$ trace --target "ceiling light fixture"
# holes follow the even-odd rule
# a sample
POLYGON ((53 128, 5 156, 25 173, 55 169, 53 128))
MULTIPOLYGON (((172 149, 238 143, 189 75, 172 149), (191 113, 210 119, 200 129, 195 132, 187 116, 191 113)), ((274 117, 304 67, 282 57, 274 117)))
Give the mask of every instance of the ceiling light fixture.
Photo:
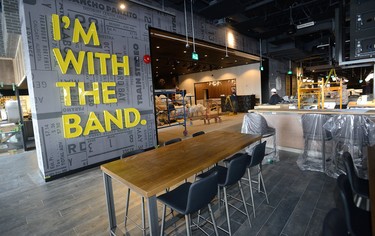
POLYGON ((228 54, 228 46, 227 31, 227 27, 225 27, 225 57, 229 57, 228 54))
POLYGON ((297 29, 301 29, 313 26, 315 25, 315 21, 311 21, 309 22, 297 25, 296 27, 297 29))
POLYGON ((125 2, 124 4, 123 2, 119 4, 119 8, 122 10, 125 10, 126 8, 125 2))
POLYGON ((262 63, 262 46, 261 48, 262 43, 261 39, 259 39, 260 51, 260 71, 263 71, 264 69, 262 63))
POLYGON ((193 50, 192 57, 194 60, 198 60, 198 54, 196 53, 195 46, 195 38, 194 27, 193 12, 193 0, 191 0, 191 16, 192 30, 192 34, 193 46, 193 50))
POLYGON ((293 73, 291 67, 291 60, 289 60, 289 69, 287 73, 288 75, 292 75, 293 73))

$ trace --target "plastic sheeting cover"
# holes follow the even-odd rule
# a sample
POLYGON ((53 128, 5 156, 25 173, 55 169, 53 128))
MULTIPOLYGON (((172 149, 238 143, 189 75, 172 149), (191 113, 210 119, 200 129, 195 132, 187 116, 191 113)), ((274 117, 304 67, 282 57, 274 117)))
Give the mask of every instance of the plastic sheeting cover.
MULTIPOLYGON (((267 146, 266 155, 263 164, 267 163, 271 163, 277 161, 279 161, 279 157, 277 149, 273 152, 269 149, 273 150, 275 144, 276 147, 276 133, 275 128, 268 126, 266 119, 260 114, 251 112, 245 115, 244 116, 241 131, 241 133, 252 134, 257 134, 262 135, 262 140, 267 140, 267 146)), ((246 148, 246 152, 251 156, 253 148, 257 143, 246 148)))
POLYGON ((334 164, 330 170, 335 176, 345 171, 343 161, 341 157, 344 151, 348 151, 352 155, 354 163, 357 168, 359 176, 362 178, 367 178, 367 151, 366 146, 371 146, 375 144, 375 123, 370 120, 367 116, 361 115, 336 115, 331 118, 325 123, 323 127, 330 132, 331 132, 334 143, 334 149, 331 156, 334 164))
POLYGON ((298 157, 297 164, 302 170, 306 170, 317 171, 323 172, 330 168, 331 163, 330 159, 332 151, 333 145, 333 141, 331 133, 329 131, 325 130, 323 126, 331 117, 330 115, 318 114, 302 114, 301 119, 304 142, 304 149, 302 154, 298 157))

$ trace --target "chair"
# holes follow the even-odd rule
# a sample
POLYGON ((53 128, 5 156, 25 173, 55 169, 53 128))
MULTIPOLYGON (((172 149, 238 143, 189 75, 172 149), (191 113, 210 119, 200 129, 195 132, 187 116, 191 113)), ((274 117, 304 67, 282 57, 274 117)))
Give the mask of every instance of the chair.
POLYGON ((182 139, 180 138, 175 138, 170 140, 169 140, 164 143, 164 146, 170 145, 171 144, 182 141, 182 139))
POLYGON ((331 116, 322 114, 303 114, 301 118, 302 122, 303 135, 304 139, 304 149, 303 156, 304 164, 309 165, 309 168, 313 167, 319 170, 323 170, 324 173, 326 169, 326 161, 327 161, 325 156, 326 152, 326 141, 332 140, 332 136, 330 132, 324 129, 323 126, 326 122, 331 116), (321 146, 322 161, 322 166, 320 169, 320 165, 315 167, 313 165, 315 161, 314 159, 311 163, 306 163, 306 158, 307 160, 309 150, 312 150, 309 146, 309 141, 320 141, 322 145, 321 146))
POLYGON ((268 126, 268 124, 265 118, 261 115, 257 113, 252 112, 245 115, 243 121, 241 131, 241 133, 256 134, 262 135, 262 139, 273 137, 273 149, 271 152, 266 154, 267 155, 274 153, 275 156, 277 156, 276 139, 276 132, 275 128, 268 126))
POLYGON ((345 217, 346 225, 351 236, 362 236, 371 235, 371 217, 370 212, 364 210, 355 206, 353 198, 353 195, 348 176, 343 174, 338 177, 337 182, 338 187, 340 191, 340 198, 343 204, 344 208, 344 213, 345 217))
POLYGON ((357 206, 359 207, 361 200, 361 198, 365 198, 369 203, 369 181, 366 179, 359 178, 357 174, 351 154, 348 152, 344 152, 342 156, 344 163, 344 164, 351 188, 354 193, 359 197, 358 199, 357 206))
MULTIPOLYGON (((217 191, 218 175, 215 171, 209 175, 193 183, 188 182, 181 185, 175 189, 171 191, 159 196, 158 200, 164 204, 163 207, 161 230, 161 235, 165 234, 164 233, 166 206, 167 206, 181 214, 185 215, 185 219, 187 235, 189 236, 192 234, 191 229, 191 214, 207 206, 209 210, 213 224, 215 233, 217 236, 218 234, 216 223, 212 210, 210 203, 215 196, 217 191)), ((195 227, 196 226, 202 230, 198 225, 193 223, 195 227)))
MULTIPOLYGON (((250 157, 249 155, 250 162, 247 166, 247 173, 248 177, 247 179, 245 178, 249 183, 251 202, 250 206, 252 206, 254 215, 254 217, 256 216, 255 211, 254 199, 252 187, 252 183, 254 182, 258 184, 258 192, 263 193, 265 194, 266 200, 269 205, 268 195, 265 187, 264 180, 262 174, 262 162, 265 156, 266 142, 265 140, 264 142, 257 145, 254 148, 250 157), (258 181, 256 181, 252 180, 251 175, 251 168, 257 166, 258 166, 258 181), (263 192, 261 192, 261 184, 263 188, 263 192)), ((246 154, 240 153, 235 154, 231 157, 223 161, 226 163, 230 162, 232 159, 237 158, 243 155, 248 155, 245 153, 246 154)))
POLYGON ((228 167, 216 166, 208 171, 204 173, 197 176, 199 178, 203 178, 209 175, 213 172, 218 172, 218 190, 219 204, 220 202, 220 190, 222 187, 224 194, 224 201, 226 210, 226 214, 228 227, 228 231, 220 227, 217 227, 230 235, 232 235, 229 213, 228 201, 227 196, 227 188, 237 183, 239 187, 243 205, 245 210, 245 213, 239 209, 231 204, 230 205, 243 214, 247 216, 250 225, 251 227, 251 223, 250 218, 247 208, 246 203, 243 192, 243 189, 240 181, 244 174, 245 174, 246 168, 249 162, 249 157, 246 153, 237 158, 235 158, 229 162, 228 167))
POLYGON ((324 219, 323 224, 322 236, 338 236, 347 235, 348 231, 346 225, 345 218, 342 212, 337 208, 332 208, 326 215, 324 219))
POLYGON ((192 137, 194 137, 205 134, 205 132, 203 131, 199 131, 197 132, 192 134, 192 137))
MULTIPOLYGON (((126 228, 127 220, 127 219, 131 220, 138 228, 142 230, 144 236, 145 234, 146 236, 146 227, 145 214, 145 210, 144 197, 141 197, 141 210, 142 224, 141 226, 139 225, 133 220, 128 216, 129 207, 130 197, 131 192, 130 188, 128 188, 126 202, 125 212, 124 223, 126 228)), ((139 149, 135 150, 125 153, 122 154, 121 159, 123 159, 137 154, 145 152, 146 151, 142 149, 139 149)))
POLYGON ((366 155, 363 155, 363 148, 367 145, 368 141, 368 131, 366 127, 369 125, 368 120, 361 115, 346 115, 336 115, 327 121, 324 127, 332 133, 332 136, 335 143, 334 150, 334 160, 336 169, 339 174, 343 173, 345 169, 343 161, 341 157, 344 152, 346 151, 350 152, 355 163, 362 164, 356 166, 359 167, 365 166, 367 162, 366 155))

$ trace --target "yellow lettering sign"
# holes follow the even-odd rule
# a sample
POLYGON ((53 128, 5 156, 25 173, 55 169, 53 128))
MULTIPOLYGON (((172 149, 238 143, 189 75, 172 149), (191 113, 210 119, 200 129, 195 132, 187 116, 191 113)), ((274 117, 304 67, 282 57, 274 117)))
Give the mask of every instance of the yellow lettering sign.
POLYGON ((96 26, 94 22, 91 22, 87 34, 84 30, 79 20, 77 19, 76 18, 74 22, 73 37, 72 42, 74 43, 78 43, 80 36, 83 40, 84 44, 89 44, 90 40, 93 39, 93 44, 97 46, 100 45, 100 44, 97 31, 96 26))
POLYGON ((83 130, 81 126, 80 125, 81 119, 79 115, 75 114, 65 114, 67 115, 62 115, 63 127, 64 138, 75 138, 81 135, 83 130))
POLYGON ((71 87, 75 87, 75 82, 57 82, 56 85, 56 87, 59 87, 63 88, 64 98, 64 105, 67 106, 71 106, 71 96, 70 89, 71 87))
POLYGON ((95 131, 96 130, 102 133, 105 132, 105 131, 99 120, 95 114, 94 112, 90 112, 89 115, 88 121, 87 121, 85 129, 83 133, 83 135, 88 135, 91 131, 95 131))
POLYGON ((66 74, 67 71, 70 64, 72 64, 77 74, 81 74, 83 64, 85 57, 85 53, 84 51, 80 51, 78 54, 78 58, 77 60, 71 49, 67 50, 67 52, 65 58, 65 60, 62 56, 60 49, 54 47, 53 52, 57 61, 62 74, 66 74))
POLYGON ((78 82, 79 96, 79 104, 82 105, 86 105, 86 101, 85 97, 88 96, 93 96, 94 100, 94 104, 100 104, 99 86, 98 82, 93 82, 92 84, 93 90, 91 91, 86 91, 85 88, 84 82, 78 82))
POLYGON ((115 95, 116 91, 114 90, 109 89, 108 87, 115 87, 116 85, 116 83, 114 82, 103 82, 102 85, 102 89, 103 103, 107 104, 110 103, 115 103, 117 102, 117 98, 111 98, 108 96, 112 95, 115 95))
POLYGON ((103 111, 105 127, 106 131, 110 131, 112 130, 111 125, 111 123, 115 124, 119 129, 123 129, 124 125, 123 120, 122 110, 120 109, 116 109, 116 117, 109 112, 105 110, 103 111))

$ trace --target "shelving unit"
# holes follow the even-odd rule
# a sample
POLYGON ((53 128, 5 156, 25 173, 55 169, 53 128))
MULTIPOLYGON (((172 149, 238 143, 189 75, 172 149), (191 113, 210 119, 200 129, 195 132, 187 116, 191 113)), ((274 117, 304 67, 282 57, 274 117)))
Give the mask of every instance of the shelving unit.
POLYGON ((186 103, 184 99, 185 95, 183 91, 169 90, 155 90, 154 95, 160 96, 161 95, 165 95, 166 99, 162 98, 160 99, 163 100, 161 105, 156 104, 156 110, 157 128, 159 129, 166 128, 174 126, 181 125, 185 128, 183 132, 184 136, 188 135, 186 121, 187 120, 186 107, 186 103), (180 99, 176 99, 176 94, 180 94, 182 98, 180 99), (177 109, 174 104, 182 104, 177 109), (163 125, 159 121, 162 119, 165 121, 163 125), (181 122, 177 120, 184 120, 181 122), (163 119, 161 116, 165 116, 163 119))
POLYGON ((297 86, 298 98, 298 109, 302 108, 301 107, 301 102, 303 97, 316 95, 318 100, 317 105, 319 109, 324 109, 325 98, 328 93, 333 91, 337 91, 339 95, 339 101, 340 109, 342 109, 342 80, 336 81, 337 82, 331 81, 330 82, 331 75, 337 77, 336 73, 334 69, 331 69, 328 75, 328 79, 324 81, 324 77, 321 81, 315 82, 303 82, 302 79, 298 79, 297 83, 298 87, 297 86))

